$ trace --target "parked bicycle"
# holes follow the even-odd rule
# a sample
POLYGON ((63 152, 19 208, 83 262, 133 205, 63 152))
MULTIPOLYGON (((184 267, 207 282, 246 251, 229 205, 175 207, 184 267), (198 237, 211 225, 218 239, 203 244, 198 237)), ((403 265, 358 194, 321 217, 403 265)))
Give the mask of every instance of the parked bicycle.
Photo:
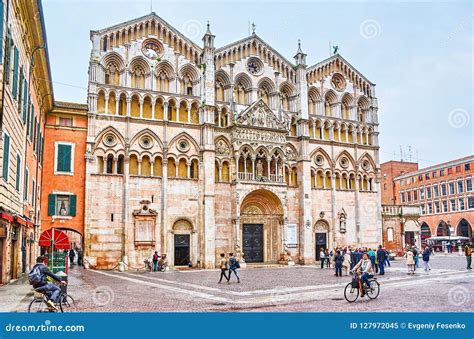
POLYGON ((77 306, 75 301, 71 295, 65 293, 62 289, 58 297, 58 300, 55 304, 55 308, 50 307, 47 302, 48 302, 48 298, 46 294, 39 292, 35 288, 34 297, 30 303, 28 309, 28 313, 37 312, 77 312, 77 306))
POLYGON ((380 292, 380 285, 378 282, 376 277, 369 278, 369 286, 367 286, 362 282, 361 277, 361 273, 357 272, 355 273, 351 271, 351 275, 354 275, 352 281, 346 285, 344 292, 344 297, 349 303, 353 303, 357 300, 359 296, 359 292, 364 295, 366 295, 370 299, 376 299, 380 292))

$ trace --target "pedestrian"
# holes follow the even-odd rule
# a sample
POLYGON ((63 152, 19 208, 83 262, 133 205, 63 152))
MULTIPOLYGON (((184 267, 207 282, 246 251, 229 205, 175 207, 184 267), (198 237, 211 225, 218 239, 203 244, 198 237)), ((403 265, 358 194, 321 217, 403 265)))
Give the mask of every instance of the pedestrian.
POLYGON ((229 278, 226 273, 226 272, 228 268, 228 263, 225 257, 225 254, 221 252, 220 257, 221 257, 220 261, 220 265, 221 273, 220 278, 218 282, 220 284, 222 281, 223 276, 227 281, 229 283, 230 283, 229 278))
POLYGON ((345 275, 348 276, 349 274, 349 270, 352 269, 353 265, 351 261, 351 253, 350 255, 349 251, 345 251, 344 255, 343 267, 345 271, 345 275))
POLYGON ((229 260, 229 270, 228 279, 230 282, 231 273, 233 272, 237 279, 237 283, 240 283, 240 279, 238 273, 237 274, 237 269, 240 268, 240 264, 232 252, 228 255, 230 255, 229 260))
POLYGON ((422 254, 423 266, 424 271, 427 272, 429 271, 427 270, 431 270, 430 263, 429 265, 430 253, 430 249, 427 247, 426 247, 422 254))
POLYGON ((385 257, 386 259, 384 264, 389 267, 390 267, 390 252, 388 251, 384 248, 383 249, 385 252, 385 257))
POLYGON ((157 251, 155 251, 152 258, 153 264, 153 272, 159 271, 158 270, 158 265, 159 257, 161 256, 159 256, 157 251))
POLYGON ((71 249, 70 248, 69 253, 70 266, 73 266, 74 264, 75 254, 73 249, 71 249))
POLYGON ((321 269, 325 268, 324 267, 325 261, 325 254, 324 249, 321 249, 320 252, 320 261, 321 269))
POLYGON ((83 266, 83 252, 81 248, 78 248, 76 249, 77 253, 77 262, 78 266, 83 266))
POLYGON ((417 248, 414 244, 414 246, 412 246, 413 254, 414 255, 415 269, 416 271, 416 268, 419 268, 419 257, 417 248))
POLYGON ((330 254, 328 249, 325 250, 325 255, 326 267, 329 268, 330 268, 330 254))
POLYGON ((344 256, 341 254, 340 250, 337 250, 335 257, 334 255, 335 271, 335 276, 337 276, 341 277, 342 275, 342 268, 344 260, 344 256))
POLYGON ((464 253, 466 257, 467 264, 467 268, 465 269, 471 270, 472 252, 472 247, 471 243, 466 243, 465 247, 464 248, 464 253))
POLYGON ((375 255, 375 251, 373 251, 370 247, 368 251, 368 253, 367 251, 370 261, 371 259, 372 269, 375 269, 375 266, 376 262, 375 264, 376 259, 375 255))
POLYGON ((356 264, 357 263, 358 263, 356 254, 356 250, 351 248, 350 251, 350 266, 352 270, 353 268, 356 264))
POLYGON ((386 252, 382 247, 382 245, 379 245, 379 249, 377 251, 377 257, 379 269, 379 275, 384 275, 384 267, 386 259, 386 252))
POLYGON ((415 263, 413 257, 414 257, 413 252, 410 248, 406 252, 405 256, 406 258, 406 263, 408 270, 408 274, 412 274, 413 276, 415 269, 415 263))

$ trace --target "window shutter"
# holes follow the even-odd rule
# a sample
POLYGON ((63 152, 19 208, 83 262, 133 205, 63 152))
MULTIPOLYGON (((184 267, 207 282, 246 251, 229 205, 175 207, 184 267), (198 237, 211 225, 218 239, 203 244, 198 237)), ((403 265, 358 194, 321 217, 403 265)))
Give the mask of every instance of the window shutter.
POLYGON ((28 188, 29 182, 29 174, 26 168, 25 167, 24 175, 25 179, 24 180, 24 193, 23 191, 24 200, 27 201, 28 199, 28 192, 29 186, 28 188))
POLYGON ((3 177, 7 182, 8 180, 9 158, 10 139, 9 135, 6 135, 5 133, 4 138, 3 158, 2 175, 3 177))
POLYGON ((23 104, 24 98, 24 77, 23 66, 20 66, 19 73, 18 95, 18 106, 17 104, 18 114, 21 115, 22 113, 23 104))
POLYGON ((61 145, 58 145, 57 157, 58 155, 57 164, 57 171, 62 172, 71 172, 71 148, 73 148, 69 145, 63 145, 59 144, 61 145))
POLYGON ((3 40, 4 32, 3 28, 4 16, 4 5, 3 0, 0 0, 0 23, 1 21, 0 28, 0 64, 4 63, 3 62, 3 40))
POLYGON ((76 206, 77 196, 75 195, 71 195, 70 198, 70 216, 76 217, 76 206))
POLYGON ((13 97, 15 98, 16 101, 18 98, 18 70, 19 56, 19 52, 16 46, 14 46, 14 51, 13 70, 12 90, 13 97))
POLYGON ((16 168, 16 176, 15 187, 18 192, 20 191, 20 187, 21 173, 21 160, 19 155, 17 155, 16 168))
POLYGON ((55 215, 56 203, 56 195, 54 194, 49 194, 48 199, 48 216, 52 216, 55 215))
POLYGON ((33 131, 34 117, 34 107, 32 103, 31 105, 30 114, 29 123, 29 127, 28 125, 29 131, 28 136, 29 134, 29 139, 31 142, 32 138, 33 131))
POLYGON ((29 94, 28 83, 25 79, 24 86, 24 95, 23 112, 23 116, 22 114, 23 119, 23 123, 25 123, 26 119, 26 116, 28 112, 30 97, 29 99, 29 94))

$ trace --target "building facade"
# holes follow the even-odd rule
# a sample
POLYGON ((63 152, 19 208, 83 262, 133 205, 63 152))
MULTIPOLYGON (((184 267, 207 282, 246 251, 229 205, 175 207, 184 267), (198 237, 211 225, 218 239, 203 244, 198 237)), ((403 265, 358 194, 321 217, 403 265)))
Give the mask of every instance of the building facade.
POLYGON ((87 130, 87 105, 61 102, 55 101, 52 110, 46 114, 44 155, 43 172, 43 180, 41 200, 44 207, 41 211, 41 230, 45 231, 53 227, 66 232, 73 248, 77 246, 82 248, 82 239, 84 232, 85 159, 87 130))
POLYGON ((42 14, 41 1, 28 2, 11 0, 1 0, 0 5, 0 35, 1 39, 0 54, 0 206, 0 284, 5 283, 27 271, 35 261, 39 228, 41 178, 43 155, 45 112, 50 109, 52 102, 52 90, 44 23, 42 14))
MULTIPOLYGON (((393 204, 400 205, 404 208, 411 207, 418 207, 420 216, 418 220, 418 228, 411 227, 408 231, 401 230, 402 238, 393 237, 399 248, 416 240, 419 245, 427 238, 431 236, 445 236, 454 235, 468 237, 473 241, 472 228, 474 221, 474 196, 472 185, 474 155, 458 159, 417 170, 412 171, 408 169, 415 167, 413 163, 393 162, 381 164, 382 177, 393 177, 392 184, 386 183, 393 186, 393 195, 382 200, 382 204, 393 204), (405 172, 400 175, 400 171, 405 172)), ((389 230, 384 226, 384 239, 389 238, 389 230)))
POLYGON ((293 64, 255 34, 217 49, 208 24, 201 46, 194 43, 154 13, 91 33, 92 48, 89 71, 87 144, 86 152, 84 249, 87 260, 98 267, 109 268, 123 260, 129 267, 140 266, 152 251, 166 253, 172 266, 189 265, 208 268, 215 267, 220 252, 235 252, 247 262, 277 263, 289 255, 298 263, 313 263, 322 247, 332 248, 337 245, 378 245, 382 237, 379 180, 378 111, 374 85, 338 54, 311 66, 306 65, 306 56, 299 45, 293 64))

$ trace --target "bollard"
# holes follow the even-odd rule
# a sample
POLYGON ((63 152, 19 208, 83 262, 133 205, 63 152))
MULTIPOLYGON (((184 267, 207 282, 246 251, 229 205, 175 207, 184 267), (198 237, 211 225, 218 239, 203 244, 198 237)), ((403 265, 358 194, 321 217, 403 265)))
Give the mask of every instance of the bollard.
POLYGON ((119 262, 118 269, 120 272, 124 272, 125 271, 125 267, 124 262, 119 262))

